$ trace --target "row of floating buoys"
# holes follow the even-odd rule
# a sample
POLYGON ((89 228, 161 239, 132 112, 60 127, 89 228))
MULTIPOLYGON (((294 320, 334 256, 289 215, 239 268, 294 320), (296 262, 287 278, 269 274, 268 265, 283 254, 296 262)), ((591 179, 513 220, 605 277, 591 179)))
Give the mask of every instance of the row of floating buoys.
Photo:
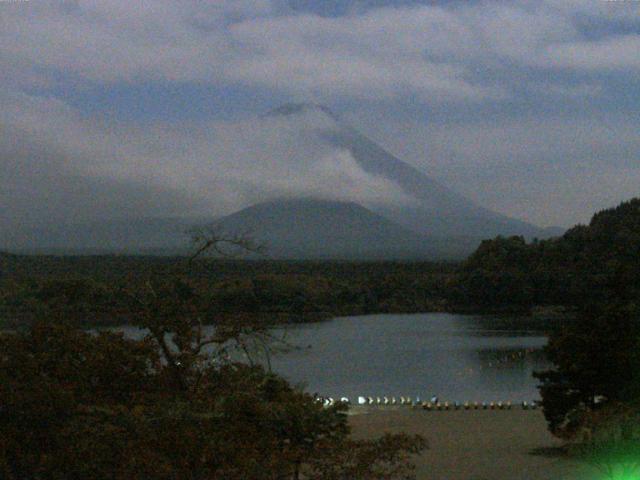
POLYGON ((338 403, 350 404, 350 401, 348 397, 341 397, 341 398, 337 400, 332 397, 327 397, 315 396, 314 399, 317 403, 321 403, 326 407, 334 405, 338 403))
POLYGON ((458 402, 448 403, 450 402, 439 403, 423 402, 422 407, 426 410, 462 410, 460 409, 469 410, 510 410, 512 407, 512 402, 481 402, 483 403, 475 402, 468 402, 468 401, 461 404, 458 402))
MULTIPOLYGON (((462 409, 467 410, 510 410, 515 406, 511 401, 503 402, 468 402, 468 401, 463 404, 456 402, 451 403, 447 402, 442 403, 422 402, 422 408, 426 410, 458 410, 462 409)), ((535 400, 530 403, 524 401, 518 404, 523 410, 536 409, 538 408, 538 404, 535 400)))
MULTIPOLYGON (((451 403, 446 401, 442 403, 435 397, 430 401, 421 401, 419 396, 414 399, 408 396, 392 397, 370 397, 358 396, 357 405, 362 406, 376 406, 401 405, 419 407, 429 411, 450 410, 511 410, 514 405, 511 401, 504 402, 500 401, 496 402, 471 402, 467 401, 462 404, 456 401, 451 403)), ((338 401, 331 397, 316 397, 316 401, 328 407, 340 402, 349 405, 351 403, 348 397, 341 397, 338 401)), ((524 401, 518 404, 523 410, 536 409, 539 404, 535 401, 530 402, 524 401)))
POLYGON ((418 396, 414 401, 410 396, 390 397, 385 396, 381 397, 370 397, 358 396, 358 405, 420 405, 420 399, 418 396))

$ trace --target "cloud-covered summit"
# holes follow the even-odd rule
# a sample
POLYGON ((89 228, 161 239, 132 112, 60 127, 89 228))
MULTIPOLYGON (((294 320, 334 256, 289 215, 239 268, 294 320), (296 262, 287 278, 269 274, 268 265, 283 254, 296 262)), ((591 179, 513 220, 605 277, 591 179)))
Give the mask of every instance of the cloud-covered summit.
MULTIPOLYGON (((1 136, 0 140, 1 200, 14 208, 0 214, 18 223, 74 216, 119 215, 125 204, 142 216, 167 211, 223 214, 278 194, 312 190, 325 198, 339 182, 348 199, 372 197, 371 191, 407 203, 395 186, 358 169, 346 150, 315 143, 306 129, 274 118, 267 126, 256 117, 285 102, 310 102, 329 106, 337 116, 435 180, 496 211, 543 225, 569 224, 587 220, 590 213, 636 194, 640 176, 640 94, 640 13, 637 2, 553 0, 480 1, 434 0, 203 0, 135 2, 120 0, 0 2, 1 136), (317 170, 309 174, 307 160, 296 153, 304 143, 317 170), (294 148, 282 147, 293 132, 299 135, 294 148), (139 200, 124 203, 123 190, 139 200)), ((314 122, 330 122, 331 118, 311 114, 314 122)))

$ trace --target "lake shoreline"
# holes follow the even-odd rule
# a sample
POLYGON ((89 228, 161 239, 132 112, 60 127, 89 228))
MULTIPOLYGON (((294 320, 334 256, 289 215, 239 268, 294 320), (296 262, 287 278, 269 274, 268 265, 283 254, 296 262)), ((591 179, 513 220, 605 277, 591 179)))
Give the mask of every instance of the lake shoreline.
MULTIPOLYGON (((304 324, 272 330, 269 335, 274 339, 273 348, 269 355, 265 355, 261 345, 254 345, 251 360, 241 348, 229 352, 229 361, 256 362, 284 377, 287 381, 311 394, 338 399, 347 396, 355 405, 358 396, 387 397, 400 403, 402 397, 428 399, 436 395, 444 402, 510 402, 514 405, 523 401, 532 402, 540 397, 531 373, 548 368, 543 349, 547 342, 544 330, 540 326, 486 316, 440 314, 373 315, 337 318, 332 321, 315 324, 304 324)), ((142 339, 147 333, 133 324, 118 328, 107 328, 124 333, 127 338, 142 339)), ((204 327, 204 336, 213 334, 212 327, 204 327)))

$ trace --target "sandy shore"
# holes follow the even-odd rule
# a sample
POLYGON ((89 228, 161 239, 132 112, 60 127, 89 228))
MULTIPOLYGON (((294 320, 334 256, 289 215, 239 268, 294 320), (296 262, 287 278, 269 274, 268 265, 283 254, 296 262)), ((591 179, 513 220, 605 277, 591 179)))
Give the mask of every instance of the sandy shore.
POLYGON ((565 457, 560 450, 561 443, 548 433, 542 411, 517 409, 506 411, 481 410, 477 411, 426 411, 409 407, 398 407, 356 411, 350 418, 354 436, 360 438, 375 437, 385 432, 419 434, 427 439, 430 448, 416 458, 417 478, 423 480, 589 480, 596 478, 593 471, 565 457))

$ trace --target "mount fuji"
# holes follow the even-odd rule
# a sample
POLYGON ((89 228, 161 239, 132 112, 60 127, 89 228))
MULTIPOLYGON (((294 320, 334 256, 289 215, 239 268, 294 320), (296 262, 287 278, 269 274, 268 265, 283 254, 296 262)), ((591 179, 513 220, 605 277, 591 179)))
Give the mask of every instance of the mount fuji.
MULTIPOLYGON (((492 211, 479 205, 398 158, 348 124, 325 106, 308 103, 290 103, 275 109, 256 119, 257 124, 268 127, 261 143, 245 149, 245 143, 240 144, 241 155, 232 161, 245 161, 249 166, 248 172, 260 170, 246 186, 244 208, 215 219, 200 215, 181 218, 145 218, 95 219, 88 224, 71 223, 22 231, 7 239, 0 235, 0 247, 20 251, 164 253, 187 252, 189 237, 184 233, 189 227, 210 223, 227 233, 250 232, 256 241, 265 244, 271 258, 407 259, 456 259, 471 253, 483 239, 498 236, 521 235, 528 238, 543 238, 562 234, 561 229, 545 229, 492 211)), ((249 135, 242 140, 252 143, 249 135)), ((211 151, 213 157, 221 152, 211 151)))
POLYGON ((300 103, 284 105, 264 115, 263 120, 287 121, 298 126, 304 141, 292 141, 292 145, 311 144, 348 155, 364 174, 382 186, 393 186, 394 196, 387 195, 389 188, 382 188, 378 198, 375 191, 359 197, 358 189, 352 189, 349 197, 341 197, 341 192, 333 190, 336 197, 328 199, 326 193, 315 197, 312 192, 260 202, 219 220, 218 227, 228 231, 251 231, 258 240, 263 240, 275 256, 300 258, 313 257, 404 257, 453 258, 467 255, 485 238, 516 235, 542 238, 562 234, 561 229, 545 229, 492 211, 477 204, 396 157, 343 121, 328 108, 317 104, 300 103))

